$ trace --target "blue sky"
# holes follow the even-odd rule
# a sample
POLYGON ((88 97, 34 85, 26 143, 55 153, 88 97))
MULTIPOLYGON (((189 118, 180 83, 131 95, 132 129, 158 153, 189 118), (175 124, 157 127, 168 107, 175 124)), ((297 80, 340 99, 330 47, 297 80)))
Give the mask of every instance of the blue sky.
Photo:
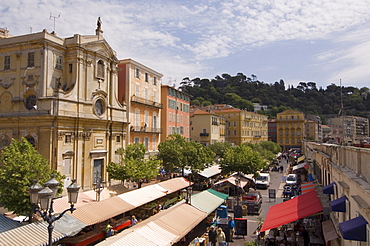
POLYGON ((55 31, 59 37, 66 38, 75 34, 90 35, 95 33, 97 17, 101 17, 104 37, 116 52, 118 59, 131 58, 163 74, 162 84, 178 85, 184 77, 194 78, 198 77, 211 79, 224 73, 235 75, 240 72, 248 76, 255 74, 259 80, 269 84, 283 79, 286 85, 297 85, 300 81, 315 82, 317 86, 325 88, 332 83, 339 85, 341 79, 342 85, 361 88, 365 86, 370 88, 370 0, 190 0, 106 0, 102 1, 92 0, 13 0, 0 4, 0 27, 8 29, 11 36, 22 35, 41 31, 45 29, 50 32, 54 30, 54 17, 59 16, 55 21, 55 31))

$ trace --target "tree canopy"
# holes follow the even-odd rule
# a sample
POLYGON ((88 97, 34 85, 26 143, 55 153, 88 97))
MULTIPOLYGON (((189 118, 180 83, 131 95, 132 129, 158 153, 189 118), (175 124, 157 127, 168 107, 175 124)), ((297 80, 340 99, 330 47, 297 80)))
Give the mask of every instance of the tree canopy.
POLYGON ((145 158, 146 147, 142 143, 129 144, 126 149, 122 148, 118 150, 120 157, 120 163, 109 163, 107 167, 107 171, 109 174, 109 178, 123 181, 126 179, 132 178, 140 184, 142 179, 151 179, 155 177, 158 173, 158 169, 161 162, 156 156, 152 156, 145 158))
POLYGON ((163 166, 166 171, 172 171, 170 172, 181 170, 184 175, 184 169, 190 169, 193 171, 198 171, 202 170, 212 164, 214 160, 215 155, 212 150, 206 147, 201 144, 194 141, 187 141, 184 137, 179 134, 171 134, 166 141, 160 143, 158 147, 159 153, 158 158, 163 161, 163 166))
MULTIPOLYGON (((33 147, 24 137, 20 141, 13 139, 11 144, 5 147, 0 154, 0 159, 2 164, 0 167, 0 204, 1 204, 10 211, 12 211, 16 214, 28 215, 32 211, 32 207, 30 203, 30 198, 27 190, 32 184, 34 180, 39 180, 41 185, 50 179, 51 174, 56 174, 56 178, 59 182, 65 177, 55 170, 51 170, 48 161, 40 154, 33 147)), ((61 181, 61 186, 64 184, 61 181)), ((62 188, 60 186, 60 192, 62 188)))
POLYGON ((227 150, 223 159, 221 159, 220 163, 223 173, 240 172, 246 174, 255 174, 265 166, 265 162, 258 152, 254 151, 250 146, 243 144, 242 145, 236 146, 227 150))
POLYGON ((215 142, 217 143, 210 144, 208 147, 216 154, 216 158, 224 158, 225 154, 228 149, 232 148, 232 144, 229 142, 215 142))

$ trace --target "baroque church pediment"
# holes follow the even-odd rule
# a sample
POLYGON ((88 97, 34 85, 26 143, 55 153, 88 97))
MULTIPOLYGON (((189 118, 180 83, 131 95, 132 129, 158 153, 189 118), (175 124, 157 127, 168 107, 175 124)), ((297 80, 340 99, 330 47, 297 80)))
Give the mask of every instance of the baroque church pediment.
POLYGON ((97 53, 102 55, 106 57, 113 58, 118 61, 118 60, 114 51, 110 46, 105 40, 99 40, 101 41, 97 41, 86 44, 85 48, 89 50, 97 53))

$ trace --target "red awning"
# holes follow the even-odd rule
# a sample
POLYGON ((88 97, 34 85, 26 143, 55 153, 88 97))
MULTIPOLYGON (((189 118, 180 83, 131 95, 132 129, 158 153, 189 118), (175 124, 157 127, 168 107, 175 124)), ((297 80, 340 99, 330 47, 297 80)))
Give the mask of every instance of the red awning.
POLYGON ((316 189, 309 192, 296 197, 287 201, 270 207, 267 215, 260 232, 262 232, 294 221, 311 215, 315 213, 319 212, 323 210, 322 205, 317 194, 316 189))

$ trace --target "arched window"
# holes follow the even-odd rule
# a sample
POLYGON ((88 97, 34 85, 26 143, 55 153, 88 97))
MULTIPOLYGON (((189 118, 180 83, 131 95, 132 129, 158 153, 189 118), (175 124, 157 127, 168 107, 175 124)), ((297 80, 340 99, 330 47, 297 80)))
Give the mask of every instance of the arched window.
POLYGON ((31 136, 27 136, 26 139, 34 148, 36 144, 36 142, 35 138, 31 136))
POLYGON ((105 66, 103 61, 101 60, 99 60, 97 64, 97 77, 104 79, 105 71, 105 66))

